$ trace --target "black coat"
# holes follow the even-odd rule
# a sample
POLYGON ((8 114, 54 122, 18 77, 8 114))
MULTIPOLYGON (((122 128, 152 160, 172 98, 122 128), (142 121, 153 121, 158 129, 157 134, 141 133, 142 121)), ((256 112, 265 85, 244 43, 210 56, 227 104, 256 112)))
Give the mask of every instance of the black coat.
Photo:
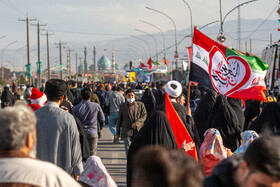
POLYGON ((253 119, 260 114, 260 110, 261 106, 260 103, 262 102, 258 101, 255 101, 251 100, 246 103, 246 108, 244 112, 245 119, 243 131, 246 131, 248 128, 248 126, 252 119, 253 119))
POLYGON ((133 140, 128 152, 127 165, 127 186, 129 187, 131 185, 131 181, 133 169, 132 161, 134 156, 137 152, 139 150, 143 147, 148 146, 155 146, 159 145, 164 147, 168 149, 178 149, 174 135, 170 124, 167 118, 165 113, 161 111, 155 111, 151 116, 145 123, 145 124, 141 129, 133 140))
POLYGON ((242 109, 242 105, 243 105, 241 100, 240 99, 228 98, 227 98, 229 103, 235 112, 237 116, 238 120, 238 124, 239 124, 241 130, 245 129, 244 128, 245 118, 244 113, 242 109))
POLYGON ((1 96, 1 107, 3 108, 5 107, 5 103, 6 103, 10 106, 12 106, 15 102, 15 98, 9 89, 10 88, 5 86, 1 96))
POLYGON ((157 89, 155 97, 156 99, 156 104, 157 106, 162 104, 165 103, 165 89, 161 87, 162 88, 157 89))

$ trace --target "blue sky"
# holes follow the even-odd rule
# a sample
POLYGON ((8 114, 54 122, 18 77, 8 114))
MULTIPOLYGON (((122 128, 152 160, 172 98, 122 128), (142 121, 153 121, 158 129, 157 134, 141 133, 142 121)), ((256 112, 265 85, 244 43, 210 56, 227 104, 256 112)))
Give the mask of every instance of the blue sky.
MULTIPOLYGON (((135 31, 135 28, 142 29, 152 33, 157 31, 137 20, 144 20, 153 23, 165 31, 173 29, 173 25, 168 19, 157 13, 145 9, 145 5, 164 12, 174 19, 178 30, 185 29, 190 26, 190 21, 189 12, 186 6, 182 0, 78 0, 0 0, 0 37, 6 34, 6 38, 0 39, 0 49, 17 39, 19 41, 9 48, 17 49, 26 44, 26 23, 18 21, 18 18, 25 18, 27 11, 31 18, 37 17, 41 24, 47 24, 46 29, 55 31, 55 36, 50 37, 50 42, 66 41, 89 42, 111 39, 140 34, 135 31), (58 32, 59 31, 69 31, 89 33, 93 33, 114 34, 112 35, 74 34, 58 32)), ((192 9, 193 15, 193 22, 197 25, 202 25, 219 19, 219 0, 187 0, 192 9)), ((278 4, 279 0, 259 0, 241 8, 241 17, 246 19, 261 18, 265 19, 278 4)), ((222 0, 223 14, 224 15, 239 3, 246 2, 243 0, 222 0)), ((36 45, 37 40, 35 27, 30 27, 30 41, 31 45, 36 45)), ((234 11, 226 20, 236 19, 238 11, 234 11)), ((275 11, 269 19, 278 19, 278 15, 275 11)))

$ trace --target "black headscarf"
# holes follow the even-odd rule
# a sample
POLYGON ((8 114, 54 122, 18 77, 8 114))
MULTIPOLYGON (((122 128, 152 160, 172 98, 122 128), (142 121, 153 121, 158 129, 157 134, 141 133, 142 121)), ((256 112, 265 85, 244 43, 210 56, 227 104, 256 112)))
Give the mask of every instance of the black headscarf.
POLYGON ((9 103, 10 107, 11 106, 15 103, 15 99, 13 95, 9 89, 9 87, 7 86, 5 86, 1 96, 1 105, 3 109, 5 107, 5 103, 9 103))
POLYGON ((243 105, 242 101, 239 99, 229 98, 229 97, 227 98, 229 103, 235 112, 237 116, 238 120, 238 124, 239 124, 241 130, 245 129, 244 128, 244 126, 245 118, 244 113, 242 109, 242 105, 243 105))
POLYGON ((143 102, 145 106, 147 113, 147 118, 145 119, 149 120, 148 119, 152 113, 154 108, 156 105, 156 100, 151 89, 152 88, 147 88, 144 93, 141 99, 141 102, 143 102))
POLYGON ((161 87, 162 88, 157 89, 155 99, 156 97, 156 104, 157 106, 162 104, 165 103, 165 89, 161 87))
POLYGON ((219 130, 221 134, 223 141, 225 147, 229 148, 233 152, 239 147, 240 143, 240 138, 241 140, 240 133, 242 132, 238 123, 237 115, 228 102, 225 96, 221 95, 220 94, 217 98, 216 102, 210 115, 208 121, 209 126, 210 124, 210 128, 215 128, 219 130))
POLYGON ((248 129, 256 131, 257 133, 261 133, 267 131, 274 133, 280 130, 280 103, 276 102, 270 102, 268 103, 264 103, 264 107, 260 115, 254 120, 250 123, 248 129))
POLYGON ((200 90, 196 87, 195 86, 192 92, 191 91, 190 99, 193 100, 197 99, 201 99, 201 95, 200 90))
POLYGON ((260 106, 261 101, 250 100, 246 102, 246 108, 244 112, 245 119, 243 131, 246 131, 248 128, 248 126, 252 119, 259 115, 260 113, 261 104, 260 106))
POLYGON ((209 90, 205 96, 202 99, 196 109, 194 113, 193 120, 194 118, 196 128, 197 128, 200 139, 203 141, 205 131, 211 127, 207 126, 207 121, 210 114, 215 104, 216 100, 217 92, 213 91, 214 90, 209 90))
POLYGON ((141 129, 137 135, 133 140, 128 152, 127 165, 127 186, 129 187, 131 182, 132 172, 133 172, 132 163, 133 157, 137 152, 140 149, 145 146, 155 146, 159 145, 164 147, 168 149, 176 149, 178 148, 176 142, 171 126, 167 118, 165 113, 161 111, 155 111, 150 117, 145 123, 145 124, 141 129))

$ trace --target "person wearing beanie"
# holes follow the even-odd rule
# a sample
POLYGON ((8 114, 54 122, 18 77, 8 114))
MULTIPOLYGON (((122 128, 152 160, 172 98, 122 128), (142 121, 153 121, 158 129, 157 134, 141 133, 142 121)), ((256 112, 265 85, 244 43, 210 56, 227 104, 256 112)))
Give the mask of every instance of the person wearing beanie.
POLYGON ((35 111, 44 106, 47 101, 47 98, 45 94, 37 89, 33 87, 32 89, 32 93, 30 97, 31 102, 32 103, 27 105, 32 108, 33 111, 35 111))
MULTIPOLYGON (((196 126, 195 125, 193 119, 191 115, 190 107, 187 108, 178 103, 177 103, 176 99, 182 94, 182 85, 177 81, 173 80, 168 82, 167 83, 165 86, 165 91, 169 96, 171 100, 173 106, 179 116, 190 134, 195 143, 198 151, 201 144, 201 143, 196 126)), ((164 111, 165 113, 165 103, 158 106, 156 106, 153 112, 158 111, 164 111)))
POLYGON ((35 111, 36 116, 38 120, 37 123, 37 158, 41 160, 50 162, 58 166, 63 169, 69 174, 74 176, 77 180, 79 175, 82 173, 83 169, 82 161, 81 146, 79 138, 79 134, 76 122, 73 116, 59 107, 65 95, 68 88, 67 84, 65 81, 58 79, 52 79, 47 81, 45 91, 48 101, 45 105, 39 109, 35 111))

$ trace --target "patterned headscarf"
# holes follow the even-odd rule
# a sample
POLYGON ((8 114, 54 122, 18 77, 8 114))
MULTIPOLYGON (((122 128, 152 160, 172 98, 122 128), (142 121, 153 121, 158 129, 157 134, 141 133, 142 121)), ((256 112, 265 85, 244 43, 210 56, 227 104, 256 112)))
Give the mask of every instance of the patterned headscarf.
POLYGON ((214 128, 210 128, 204 133, 204 137, 205 137, 200 149, 199 152, 200 159, 202 159, 207 156, 211 154, 220 160, 227 158, 227 153, 224 146, 223 145, 223 141, 219 131, 218 130, 214 128))
POLYGON ((245 132, 241 133, 242 142, 243 141, 241 145, 234 153, 235 154, 243 154, 246 150, 250 143, 252 143, 255 139, 259 137, 259 136, 255 131, 251 130, 246 130, 248 131, 243 131, 245 132))

